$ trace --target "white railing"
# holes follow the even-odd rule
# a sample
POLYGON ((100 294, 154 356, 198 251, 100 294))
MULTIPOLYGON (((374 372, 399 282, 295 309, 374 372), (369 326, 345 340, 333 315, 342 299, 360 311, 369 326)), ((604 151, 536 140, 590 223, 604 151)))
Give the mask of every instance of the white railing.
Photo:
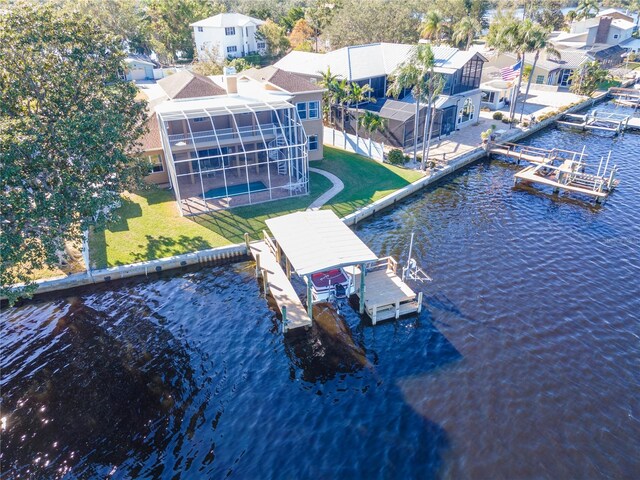
MULTIPOLYGON (((275 124, 266 124, 259 126, 252 126, 240 127, 239 129, 229 128, 212 130, 193 133, 193 140, 196 144, 203 143, 214 142, 218 141, 221 142, 239 138, 260 137, 262 131, 262 135, 271 136, 276 134, 275 124)), ((178 142, 184 142, 191 145, 191 135, 187 134, 175 134, 168 136, 170 144, 174 145, 178 142)))

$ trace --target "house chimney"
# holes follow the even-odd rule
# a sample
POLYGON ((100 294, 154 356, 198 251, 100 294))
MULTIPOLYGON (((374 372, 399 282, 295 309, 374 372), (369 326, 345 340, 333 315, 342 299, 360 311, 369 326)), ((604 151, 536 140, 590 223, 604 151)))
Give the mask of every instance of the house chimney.
POLYGON ((224 79, 225 87, 227 91, 227 94, 237 94, 238 92, 236 69, 233 67, 224 67, 223 74, 224 72, 224 79))

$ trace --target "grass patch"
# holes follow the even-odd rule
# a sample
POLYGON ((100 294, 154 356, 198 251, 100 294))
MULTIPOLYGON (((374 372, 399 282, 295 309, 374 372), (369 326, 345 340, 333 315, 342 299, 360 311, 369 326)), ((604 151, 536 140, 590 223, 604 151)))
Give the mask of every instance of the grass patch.
POLYGON ((317 162, 313 162, 311 166, 331 172, 340 178, 345 186, 344 190, 331 200, 324 208, 332 208, 341 218, 421 178, 422 174, 418 171, 385 164, 351 153, 324 146, 324 160, 317 162))
MULTIPOLYGON (((266 219, 304 209, 332 186, 331 182, 321 175, 310 172, 311 195, 241 207, 190 217, 180 217, 172 192, 155 188, 127 195, 118 211, 119 220, 110 224, 107 229, 95 230, 90 237, 90 257, 93 268, 102 268, 154 259, 242 242, 244 233, 248 232, 252 239, 259 239, 264 228, 266 219)), ((340 177, 345 186, 344 190, 330 201, 324 208, 331 208, 340 216, 344 216, 422 177, 420 172, 384 164, 341 150, 325 147, 325 158, 318 162, 313 162, 311 166, 326 170, 340 177)))
POLYGON ((606 81, 598 83, 598 90, 607 90, 612 87, 618 87, 621 85, 621 81, 613 79, 611 79, 606 81))
POLYGON ((123 200, 122 205, 117 211, 119 220, 111 223, 107 229, 94 230, 90 236, 90 260, 93 268, 101 268, 138 262, 242 242, 244 233, 249 232, 253 239, 259 238, 260 232, 265 228, 264 221, 268 218, 307 208, 313 201, 332 186, 331 182, 321 175, 310 173, 311 195, 238 208, 192 217, 183 217, 179 215, 178 208, 172 192, 155 188, 127 195, 123 200))

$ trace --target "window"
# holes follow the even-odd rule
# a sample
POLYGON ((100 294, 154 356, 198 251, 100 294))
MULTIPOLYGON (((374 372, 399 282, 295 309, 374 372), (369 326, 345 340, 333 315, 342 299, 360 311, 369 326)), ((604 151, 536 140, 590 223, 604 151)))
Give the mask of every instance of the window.
POLYGON ((225 35, 229 36, 233 36, 236 34, 235 27, 225 27, 225 35))
POLYGON ((152 165, 151 169, 149 173, 154 173, 161 172, 165 171, 162 163, 161 156, 158 154, 154 155, 151 155, 147 157, 152 165))
POLYGON ((307 105, 305 102, 301 102, 296 105, 299 118, 304 121, 307 117, 307 105))
POLYGON ((261 50, 262 50, 266 48, 266 43, 264 42, 257 42, 257 48, 261 50))
POLYGON ((494 103, 495 97, 495 92, 491 91, 482 91, 481 96, 481 101, 487 103, 494 103))
POLYGON ((311 151, 318 150, 318 136, 316 135, 310 135, 308 138, 309 150, 311 151))
POLYGON ((474 106, 472 101, 470 98, 466 98, 462 108, 459 113, 458 118, 458 124, 463 123, 474 119, 474 106))
POLYGON ((319 117, 319 102, 317 101, 313 101, 308 103, 308 115, 309 119, 318 119, 319 117))
POLYGON ((619 34, 614 34, 613 37, 614 39, 618 39, 619 38, 619 34))
POLYGON ((193 121, 195 123, 202 122, 206 119, 203 117, 197 117, 199 118, 194 118, 193 121))
POLYGON ((535 83, 538 84, 543 84, 544 82, 544 75, 537 75, 536 78, 535 83))
POLYGON ((203 27, 197 27, 197 31, 199 32, 203 32, 203 27))
POLYGON ((227 49, 227 53, 233 53, 237 52, 237 46, 228 46, 227 49))

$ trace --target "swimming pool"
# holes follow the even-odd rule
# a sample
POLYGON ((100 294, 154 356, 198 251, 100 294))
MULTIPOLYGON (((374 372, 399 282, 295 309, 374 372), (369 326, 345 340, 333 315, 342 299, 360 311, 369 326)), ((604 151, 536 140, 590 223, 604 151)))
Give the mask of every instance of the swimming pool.
POLYGON ((242 195, 251 192, 265 191, 268 187, 261 181, 257 181, 255 182, 238 184, 236 185, 229 185, 226 187, 219 187, 208 190, 204 195, 204 199, 214 199, 242 195))

